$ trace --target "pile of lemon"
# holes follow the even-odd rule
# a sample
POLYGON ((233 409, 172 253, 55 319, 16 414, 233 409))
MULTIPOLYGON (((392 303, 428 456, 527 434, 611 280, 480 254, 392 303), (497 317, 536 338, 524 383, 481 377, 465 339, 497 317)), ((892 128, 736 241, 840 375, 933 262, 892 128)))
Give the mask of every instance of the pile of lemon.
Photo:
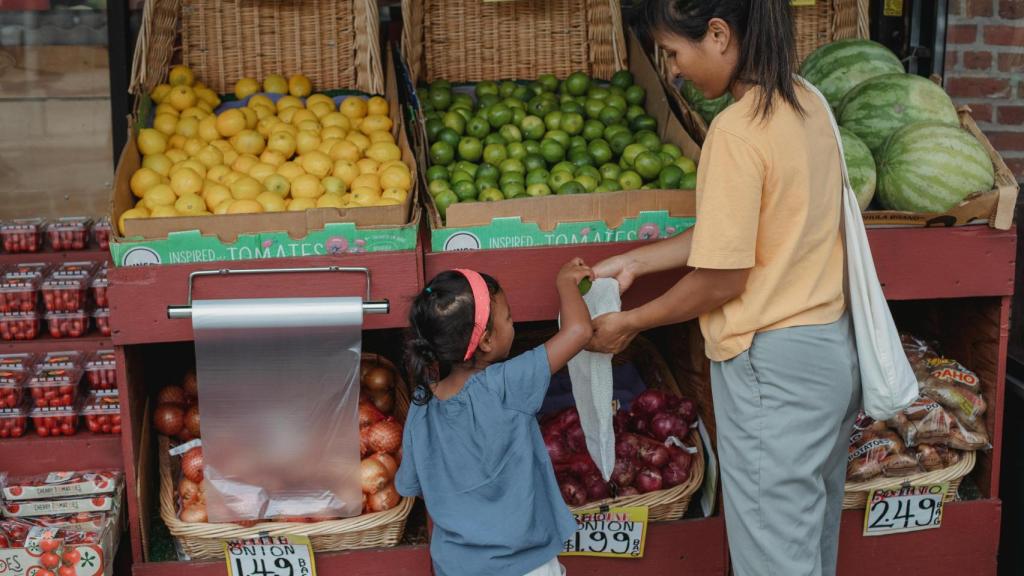
POLYGON ((141 166, 131 177, 130 188, 138 200, 134 207, 124 212, 118 224, 123 234, 125 219, 137 218, 294 211, 328 207, 341 208, 405 204, 413 185, 412 175, 393 136, 388 102, 380 97, 347 97, 337 106, 329 96, 312 93, 311 81, 300 73, 287 79, 279 75, 268 76, 263 83, 263 92, 282 95, 275 102, 261 91, 257 80, 245 77, 236 83, 235 95, 239 100, 250 98, 245 106, 213 113, 221 103, 217 94, 196 80, 188 66, 172 67, 167 84, 158 85, 150 95, 156 105, 153 127, 140 130, 136 144, 143 157, 141 166))

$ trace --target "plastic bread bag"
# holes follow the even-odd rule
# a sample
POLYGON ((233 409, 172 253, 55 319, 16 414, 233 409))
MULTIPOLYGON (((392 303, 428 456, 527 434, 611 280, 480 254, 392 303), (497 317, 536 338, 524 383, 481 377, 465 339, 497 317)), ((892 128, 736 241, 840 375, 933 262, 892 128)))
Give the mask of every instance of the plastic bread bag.
POLYGON ((887 422, 890 427, 898 432, 906 445, 912 447, 921 444, 935 444, 944 445, 948 443, 951 428, 954 424, 954 420, 942 406, 933 400, 926 398, 921 398, 903 412, 887 422))
POLYGON ((956 464, 960 461, 960 454, 957 450, 944 446, 921 444, 917 449, 917 459, 923 469, 929 472, 940 470, 956 464))
POLYGON ((887 428, 885 423, 876 421, 861 413, 857 419, 850 443, 848 454, 847 479, 854 482, 861 482, 869 480, 881 474, 883 470, 883 463, 889 456, 895 444, 893 440, 898 440, 898 436, 887 428))
POLYGON ((983 421, 981 428, 976 429, 965 426, 961 421, 956 421, 951 429, 949 444, 951 448, 968 451, 985 450, 992 449, 987 431, 985 431, 983 421))
POLYGON ((970 370, 955 360, 943 357, 933 357, 925 361, 931 378, 943 382, 955 384, 968 390, 976 394, 981 395, 980 380, 976 373, 970 370))
POLYGON ((986 402, 981 395, 948 381, 940 381, 932 377, 921 387, 922 395, 940 404, 945 408, 962 424, 971 430, 984 431, 984 416, 987 406, 986 402))

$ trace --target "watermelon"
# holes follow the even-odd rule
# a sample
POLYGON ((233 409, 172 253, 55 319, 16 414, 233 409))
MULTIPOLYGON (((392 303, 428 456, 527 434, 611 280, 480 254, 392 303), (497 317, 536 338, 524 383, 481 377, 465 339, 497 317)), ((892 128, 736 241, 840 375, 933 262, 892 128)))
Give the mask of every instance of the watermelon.
POLYGON ((709 126, 717 114, 734 102, 731 93, 727 92, 718 98, 710 100, 705 97, 703 93, 687 80, 683 80, 680 89, 682 96, 705 121, 709 126))
POLYGON ((871 152, 861 139, 848 129, 840 127, 840 131, 843 145, 844 157, 851 186, 856 195, 861 211, 865 210, 875 195, 877 178, 876 165, 871 152))
POLYGON ((859 39, 844 39, 822 46, 807 57, 800 69, 800 74, 820 90, 833 108, 838 107, 844 96, 851 90, 863 82, 877 76, 904 72, 903 65, 894 53, 881 44, 869 40, 859 39))
POLYGON ((951 100, 941 87, 925 78, 908 74, 886 74, 866 81, 849 92, 838 109, 838 122, 853 132, 864 142, 876 157, 889 136, 904 126, 918 122, 933 121, 952 126, 960 126, 957 113, 951 100))
POLYGON ((893 134, 878 157, 878 195, 880 203, 887 209, 919 212, 944 212, 954 207, 970 194, 991 190, 994 184, 994 168, 987 151, 971 134, 959 127, 933 122, 921 122, 905 126, 893 134))

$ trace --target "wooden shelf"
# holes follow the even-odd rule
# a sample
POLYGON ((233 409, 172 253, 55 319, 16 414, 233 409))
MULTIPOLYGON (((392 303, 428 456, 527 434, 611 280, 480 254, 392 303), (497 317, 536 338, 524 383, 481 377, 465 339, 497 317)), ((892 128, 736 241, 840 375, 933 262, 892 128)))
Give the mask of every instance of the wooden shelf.
POLYGON ((109 250, 103 250, 97 247, 91 247, 87 250, 58 252, 46 251, 31 253, 12 253, 0 252, 0 266, 12 264, 35 262, 56 263, 86 261, 94 261, 99 262, 112 260, 109 250))
POLYGON ((0 353, 45 352, 60 350, 77 350, 85 352, 90 352, 100 349, 112 348, 113 343, 110 337, 103 336, 94 331, 87 336, 76 338, 52 338, 45 328, 45 319, 40 337, 32 340, 8 341, 0 341, 0 353))
POLYGON ((36 474, 58 470, 85 470, 101 468, 124 469, 121 444, 122 440, 120 435, 95 434, 80 429, 75 436, 45 437, 38 437, 34 430, 29 430, 25 436, 0 440, 0 469, 14 475, 36 474))

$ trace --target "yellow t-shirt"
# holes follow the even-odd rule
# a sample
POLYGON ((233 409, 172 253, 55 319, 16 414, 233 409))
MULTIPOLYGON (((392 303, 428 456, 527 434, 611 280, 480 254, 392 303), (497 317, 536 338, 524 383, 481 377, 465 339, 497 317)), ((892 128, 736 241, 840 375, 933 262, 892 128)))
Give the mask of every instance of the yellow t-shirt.
POLYGON ((756 87, 714 119, 703 148, 698 171, 696 223, 689 262, 690 267, 710 269, 752 269, 745 289, 739 297, 699 318, 710 360, 726 361, 749 349, 755 333, 787 327, 835 322, 844 313, 844 256, 840 225, 842 181, 839 150, 824 102, 798 84, 796 93, 806 115, 802 116, 778 97, 768 119, 756 116, 756 87))

